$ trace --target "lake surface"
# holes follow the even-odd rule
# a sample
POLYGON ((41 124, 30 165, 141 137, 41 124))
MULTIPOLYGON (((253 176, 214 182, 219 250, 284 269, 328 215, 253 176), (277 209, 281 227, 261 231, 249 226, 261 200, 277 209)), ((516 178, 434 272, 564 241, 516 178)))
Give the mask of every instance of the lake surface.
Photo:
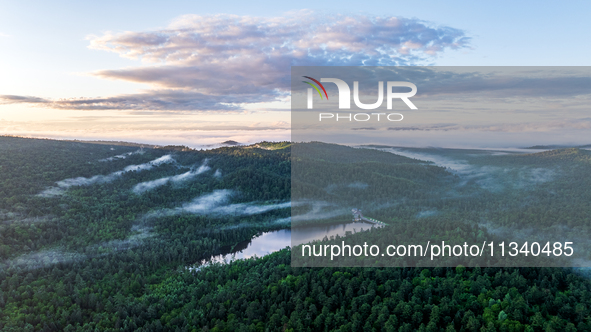
POLYGON ((253 257, 261 257, 291 246, 309 242, 316 240, 322 240, 325 236, 329 238, 338 235, 342 237, 347 235, 348 232, 353 233, 369 230, 373 227, 382 227, 373 224, 362 222, 352 222, 343 224, 304 226, 291 229, 283 229, 275 231, 266 232, 254 237, 250 240, 241 242, 233 247, 227 247, 221 248, 222 253, 196 263, 190 270, 198 270, 202 267, 214 263, 227 263, 237 259, 247 259, 253 257))

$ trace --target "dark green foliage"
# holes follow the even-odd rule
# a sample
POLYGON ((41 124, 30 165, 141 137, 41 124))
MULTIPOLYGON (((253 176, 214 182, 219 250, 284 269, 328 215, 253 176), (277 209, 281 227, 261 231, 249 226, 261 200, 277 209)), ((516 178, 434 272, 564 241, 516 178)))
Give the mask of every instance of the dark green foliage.
MULTIPOLYGON (((527 156, 479 157, 480 163, 532 167, 543 164, 567 170, 550 182, 508 190, 483 190, 477 181, 463 183, 443 168, 399 156, 372 150, 358 150, 361 162, 338 156, 352 148, 317 144, 262 143, 247 147, 228 147, 200 152, 183 147, 147 148, 141 153, 103 163, 98 160, 134 151, 139 147, 0 137, 0 330, 5 331, 208 331, 584 331, 591 330, 591 282, 578 270, 540 268, 292 268, 289 248, 262 258, 205 267, 195 272, 185 268, 263 232, 284 227, 271 221, 289 216, 289 208, 256 215, 165 215, 158 218, 149 217, 151 212, 173 209, 199 196, 221 189, 236 190, 231 202, 269 204, 290 200, 291 151, 299 146, 314 156, 306 161, 323 180, 303 183, 313 194, 330 195, 330 181, 362 172, 375 183, 389 183, 390 190, 382 194, 400 197, 402 203, 387 207, 372 207, 372 216, 392 224, 386 230, 405 236, 408 222, 417 222, 417 214, 428 209, 438 213, 422 217, 424 235, 442 238, 457 236, 480 238, 488 236, 486 229, 476 224, 484 219, 515 227, 517 222, 544 225, 556 217, 586 233, 590 196, 588 189, 589 154, 582 150, 563 150, 527 156), (59 197, 38 197, 39 192, 63 179, 108 174, 167 155, 172 154, 177 163, 160 165, 146 172, 129 171, 111 182, 72 187, 59 197), (131 191, 136 184, 186 172, 203 164, 206 160, 212 170, 180 184, 169 183, 139 195, 131 191), (339 172, 321 173, 326 163, 339 163, 339 172), (222 177, 212 176, 219 169, 222 177)), ((375 232, 353 234, 350 239, 360 241, 375 236, 375 232)))

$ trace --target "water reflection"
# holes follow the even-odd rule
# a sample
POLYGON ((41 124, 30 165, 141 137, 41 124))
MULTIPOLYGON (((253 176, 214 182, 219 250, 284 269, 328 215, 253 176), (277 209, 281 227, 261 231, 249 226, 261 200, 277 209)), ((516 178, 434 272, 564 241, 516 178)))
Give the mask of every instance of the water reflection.
POLYGON ((292 230, 291 245, 297 245, 310 242, 314 240, 322 240, 325 236, 329 238, 337 235, 341 236, 346 236, 348 232, 353 233, 368 230, 373 227, 379 227, 379 226, 364 222, 351 222, 353 223, 326 225, 317 225, 297 227, 293 227, 292 230))
POLYGON ((244 241, 237 244, 233 247, 223 247, 220 254, 196 263, 190 270, 198 270, 202 267, 214 263, 227 263, 237 259, 245 259, 253 257, 261 257, 291 246, 309 242, 315 240, 321 240, 325 237, 329 238, 336 235, 345 236, 348 234, 368 230, 374 227, 382 227, 377 225, 364 222, 351 222, 353 223, 326 225, 317 225, 297 227, 262 233, 248 241, 244 241))

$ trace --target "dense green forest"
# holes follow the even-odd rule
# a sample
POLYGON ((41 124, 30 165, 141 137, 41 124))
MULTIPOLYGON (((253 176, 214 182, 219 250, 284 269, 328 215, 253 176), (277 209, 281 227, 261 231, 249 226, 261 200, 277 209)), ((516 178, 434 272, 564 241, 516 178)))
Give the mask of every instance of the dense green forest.
MULTIPOLYGON (((584 271, 564 268, 509 267, 441 267, 429 268, 293 267, 290 248, 263 257, 187 269, 194 264, 261 233, 291 226, 281 221, 291 215, 292 184, 297 187, 295 200, 319 199, 341 207, 365 203, 374 194, 384 199, 363 207, 367 214, 389 224, 384 228, 346 236, 353 241, 377 241, 385 235, 408 237, 408 223, 422 223, 423 237, 478 239, 531 234, 531 227, 549 233, 585 238, 589 227, 591 155, 584 149, 562 149, 532 154, 504 154, 458 151, 430 151, 468 160, 470 172, 460 173, 434 164, 375 149, 356 149, 319 143, 297 144, 264 142, 247 147, 237 146, 201 151, 171 146, 162 148, 0 137, 0 330, 9 331, 357 331, 591 331, 591 282, 584 271), (292 183, 292 157, 305 168, 296 168, 292 183), (363 183, 351 182, 352 177, 364 178, 363 183), (564 225, 560 230, 553 228, 557 220, 564 225)), ((310 206, 294 205, 293 210, 305 213, 310 206)), ((337 216, 319 222, 336 222, 337 216)))
MULTIPOLYGON (((350 245, 369 243, 385 248, 388 244, 424 244, 445 241, 449 244, 519 242, 519 250, 525 242, 539 244, 548 251, 557 241, 574 243, 574 256, 570 258, 524 255, 499 257, 469 258, 448 260, 445 266, 461 264, 487 266, 587 266, 591 260, 591 247, 587 235, 590 231, 591 199, 591 180, 585 175, 591 173, 591 152, 576 147, 535 153, 493 152, 484 150, 391 148, 384 146, 371 146, 372 150, 317 143, 294 145, 292 167, 292 198, 296 201, 315 200, 326 202, 323 213, 342 207, 341 211, 350 214, 351 207, 362 207, 365 214, 389 224, 387 228, 374 232, 360 234, 348 239, 350 245), (405 157, 401 155, 436 160, 438 164, 405 157)), ((433 266, 437 264, 426 259, 395 258, 378 256, 369 260, 357 257, 341 258, 336 261, 326 258, 316 258, 316 263, 293 255, 297 266, 433 266)), ((308 220, 301 223, 334 223, 348 216, 339 215, 325 220, 308 220)), ((310 207, 297 205, 291 210, 300 213, 310 212, 310 207)), ((321 245, 340 245, 342 239, 336 238, 321 245)))

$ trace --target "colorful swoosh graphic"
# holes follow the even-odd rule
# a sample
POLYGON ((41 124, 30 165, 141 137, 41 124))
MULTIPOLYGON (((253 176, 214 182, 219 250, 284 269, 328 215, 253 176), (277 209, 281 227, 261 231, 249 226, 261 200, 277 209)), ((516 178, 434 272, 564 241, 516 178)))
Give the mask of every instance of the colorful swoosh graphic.
POLYGON ((314 88, 319 94, 321 98, 322 99, 323 99, 322 95, 319 89, 317 88, 319 87, 317 87, 311 83, 306 81, 301 81, 304 83, 308 84, 314 88))
MULTIPOLYGON (((328 99, 329 99, 326 91, 323 85, 317 80, 311 77, 307 76, 303 76, 303 77, 311 80, 317 84, 323 91, 328 101, 328 99)), ((323 99, 322 95, 320 91, 316 86, 309 82, 303 81, 301 82, 303 82, 310 85, 316 89, 322 99, 323 99)))

